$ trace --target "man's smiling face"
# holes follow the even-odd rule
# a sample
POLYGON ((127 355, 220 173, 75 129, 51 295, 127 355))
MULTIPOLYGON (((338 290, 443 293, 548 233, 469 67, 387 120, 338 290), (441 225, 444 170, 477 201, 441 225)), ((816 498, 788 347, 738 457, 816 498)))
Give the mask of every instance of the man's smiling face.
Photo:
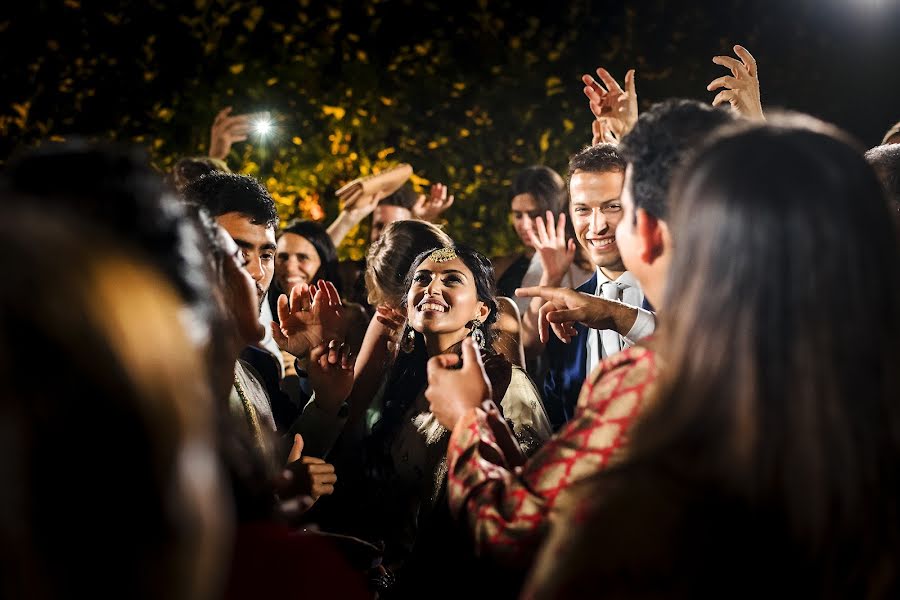
POLYGON ((620 199, 625 174, 620 171, 610 171, 598 172, 576 171, 571 177, 569 186, 571 219, 578 241, 588 253, 594 265, 612 273, 619 273, 625 271, 615 239, 616 228, 622 216, 622 206, 620 199))

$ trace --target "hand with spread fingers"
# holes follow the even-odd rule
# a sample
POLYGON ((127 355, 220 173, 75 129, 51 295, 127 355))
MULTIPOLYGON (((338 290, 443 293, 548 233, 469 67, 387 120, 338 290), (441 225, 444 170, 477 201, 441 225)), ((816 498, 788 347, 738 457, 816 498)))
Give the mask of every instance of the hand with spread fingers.
POLYGON ((717 94, 712 102, 713 106, 717 106, 725 102, 729 102, 734 110, 746 118, 753 120, 765 120, 761 103, 760 90, 756 60, 745 48, 736 44, 733 49, 740 60, 727 56, 716 56, 711 60, 715 63, 730 69, 732 75, 719 77, 711 82, 706 88, 710 91, 725 88, 717 94))
POLYGON ((412 209, 413 216, 417 219, 430 222, 435 222, 441 214, 452 206, 454 199, 453 195, 448 195, 448 190, 447 186, 440 183, 435 183, 431 188, 428 196, 421 193, 412 209))
POLYGON ((305 284, 294 286, 289 296, 282 294, 278 300, 278 316, 280 324, 272 323, 273 337, 280 348, 298 357, 305 357, 312 349, 327 340, 344 340, 346 336, 347 321, 340 297, 334 285, 330 282, 320 280, 317 285, 309 286, 305 284))
POLYGON ((225 107, 216 116, 211 129, 209 156, 217 159, 224 160, 230 152, 232 144, 236 142, 245 141, 248 137, 251 125, 251 114, 231 115, 232 107, 225 107))
POLYGON ((538 254, 543 269, 541 285, 554 286, 559 286, 574 261, 576 249, 574 239, 567 239, 565 230, 566 218, 565 213, 560 213, 557 220, 549 209, 546 213, 546 222, 540 215, 532 221, 528 221, 526 226, 530 241, 538 254))
POLYGON ((467 411, 480 406, 484 400, 491 398, 491 385, 486 373, 479 351, 471 337, 467 337, 462 344, 462 358, 454 354, 442 354, 432 357, 427 363, 428 385, 424 394, 431 406, 431 410, 441 425, 450 430, 454 428, 459 420, 467 411), (462 360, 462 368, 456 368, 462 360))
POLYGON ((327 412, 336 415, 352 391, 354 380, 354 359, 347 344, 332 340, 327 343, 322 343, 314 347, 311 351, 307 368, 310 384, 315 394, 315 404, 327 412))
POLYGON ((304 442, 301 434, 295 434, 294 441, 285 469, 276 478, 274 484, 279 500, 279 508, 282 514, 290 520, 300 516, 310 508, 316 500, 322 496, 332 494, 337 480, 334 467, 318 457, 302 456, 304 442))
POLYGON ((612 329, 623 335, 631 329, 637 317, 637 309, 622 303, 613 301, 567 288, 541 287, 518 288, 515 293, 519 297, 539 297, 546 301, 539 310, 539 335, 542 342, 546 343, 549 339, 549 328, 553 329, 558 338, 568 344, 577 333, 573 323, 579 322, 593 329, 612 329))
POLYGON ((587 74, 583 75, 582 80, 585 85, 584 92, 589 100, 589 106, 596 119, 602 123, 600 127, 608 130, 609 134, 604 134, 596 125, 593 130, 595 139, 620 139, 632 129, 638 118, 638 107, 635 83, 635 72, 633 68, 627 72, 624 81, 624 90, 605 68, 598 68, 596 72, 603 85, 596 81, 592 76, 587 74))

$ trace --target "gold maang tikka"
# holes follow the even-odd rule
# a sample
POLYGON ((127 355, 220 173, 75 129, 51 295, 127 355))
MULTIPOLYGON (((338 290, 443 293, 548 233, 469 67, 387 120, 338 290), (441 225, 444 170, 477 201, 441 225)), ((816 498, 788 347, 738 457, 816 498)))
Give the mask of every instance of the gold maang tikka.
POLYGON ((450 247, 443 247, 432 252, 428 257, 428 259, 434 262, 439 263, 447 262, 456 259, 458 256, 454 248, 450 247))

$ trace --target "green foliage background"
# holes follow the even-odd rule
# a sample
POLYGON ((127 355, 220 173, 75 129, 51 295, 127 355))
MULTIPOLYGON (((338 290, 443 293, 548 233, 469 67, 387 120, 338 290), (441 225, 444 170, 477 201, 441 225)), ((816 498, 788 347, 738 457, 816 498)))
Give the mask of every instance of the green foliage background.
MULTIPOLYGON (((236 112, 269 110, 278 117, 278 139, 236 145, 228 163, 261 178, 272 191, 284 219, 301 216, 330 221, 339 210, 332 192, 346 181, 399 162, 410 162, 415 169, 414 186, 423 192, 431 182, 445 182, 458 199, 446 218, 452 236, 495 255, 512 251, 517 241, 507 219, 509 181, 518 168, 540 162, 564 172, 568 156, 590 141, 590 118, 579 76, 602 64, 618 76, 635 66, 641 106, 674 94, 710 100, 704 84, 722 73, 709 59, 740 41, 755 53, 760 63, 764 103, 808 110, 872 138, 897 117, 892 104, 870 106, 862 116, 851 92, 813 95, 809 89, 824 86, 842 67, 863 78, 897 48, 896 35, 879 38, 877 32, 893 30, 890 19, 867 38, 873 60, 822 63, 823 53, 837 53, 819 2, 797 1, 788 13, 760 0, 709 3, 637 2, 559 2, 530 6, 514 1, 461 0, 453 3, 401 0, 247 2, 238 0, 130 1, 53 0, 3 8, 0 17, 0 47, 5 58, 0 80, 0 161, 22 147, 78 135, 145 144, 155 164, 163 171, 181 156, 205 152, 211 122, 219 108, 230 104, 236 112)), ((340 252, 358 259, 365 249, 365 231, 356 231, 340 252)), ((848 41, 839 54, 867 45, 848 41)), ((888 92, 896 97, 898 83, 887 81, 888 92)))

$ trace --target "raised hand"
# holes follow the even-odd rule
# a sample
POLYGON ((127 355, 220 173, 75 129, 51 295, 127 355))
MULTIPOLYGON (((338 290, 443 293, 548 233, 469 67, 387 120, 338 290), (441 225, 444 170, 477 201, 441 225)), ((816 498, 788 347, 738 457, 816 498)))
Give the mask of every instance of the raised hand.
POLYGON ((725 102, 729 102, 734 110, 746 118, 754 120, 764 120, 756 60, 745 48, 736 44, 733 49, 740 61, 728 56, 715 56, 712 61, 731 70, 731 76, 722 76, 712 81, 706 88, 710 91, 725 88, 717 94, 712 103, 714 107, 725 102))
POLYGON ((305 357, 310 350, 328 340, 344 341, 348 324, 338 292, 332 283, 320 280, 317 285, 309 286, 304 283, 293 287, 289 296, 282 294, 278 300, 278 314, 280 325, 273 323, 272 327, 273 337, 280 348, 298 357, 305 357))
POLYGON ((574 239, 566 239, 565 225, 567 216, 561 212, 554 226, 554 215, 549 209, 546 213, 546 226, 544 219, 538 216, 527 227, 529 238, 533 246, 538 253, 543 268, 542 285, 559 286, 574 260, 576 249, 574 239))
POLYGON ((360 190, 345 198, 343 207, 337 217, 327 228, 327 233, 337 248, 349 232, 374 211, 378 204, 386 195, 382 190, 371 194, 367 194, 360 190))
POLYGON ((608 128, 610 132, 616 139, 620 139, 632 129, 638 118, 638 109, 634 69, 629 70, 624 78, 625 88, 624 90, 605 68, 598 68, 596 72, 603 84, 598 83, 592 76, 587 74, 583 75, 582 80, 585 85, 584 92, 588 98, 591 111, 604 127, 608 128))
POLYGON ((252 115, 244 114, 231 116, 232 107, 226 107, 217 114, 211 128, 209 156, 213 158, 224 160, 228 155, 233 143, 247 140, 251 125, 250 120, 252 115))
POLYGON ((366 194, 361 189, 344 199, 344 205, 342 210, 350 215, 357 223, 373 212, 380 200, 384 199, 385 195, 381 190, 372 194, 366 194))
POLYGON ((434 222, 445 211, 453 204, 454 198, 453 194, 448 196, 448 187, 440 183, 436 183, 431 186, 429 195, 420 194, 412 209, 412 213, 415 218, 425 221, 434 222))
POLYGON ((425 396, 431 406, 431 411, 443 426, 451 430, 455 427, 459 419, 469 410, 480 406, 483 401, 491 398, 491 387, 479 351, 470 336, 462 342, 462 368, 456 368, 461 358, 455 354, 441 354, 430 359, 427 364, 428 386, 425 391, 425 396))
POLYGON ((620 139, 610 129, 606 118, 600 118, 592 121, 592 138, 591 145, 594 146, 604 143, 609 143, 614 145, 618 145, 620 139))
POLYGON ((317 457, 302 456, 304 444, 301 434, 295 434, 294 443, 289 456, 286 467, 275 479, 274 486, 279 498, 279 508, 283 515, 291 519, 296 518, 310 508, 319 497, 332 494, 337 480, 334 467, 317 457))
POLYGON ((349 348, 346 344, 332 340, 327 343, 319 344, 311 350, 307 369, 311 387, 315 393, 315 402, 321 409, 336 415, 350 394, 354 381, 354 361, 349 348))

